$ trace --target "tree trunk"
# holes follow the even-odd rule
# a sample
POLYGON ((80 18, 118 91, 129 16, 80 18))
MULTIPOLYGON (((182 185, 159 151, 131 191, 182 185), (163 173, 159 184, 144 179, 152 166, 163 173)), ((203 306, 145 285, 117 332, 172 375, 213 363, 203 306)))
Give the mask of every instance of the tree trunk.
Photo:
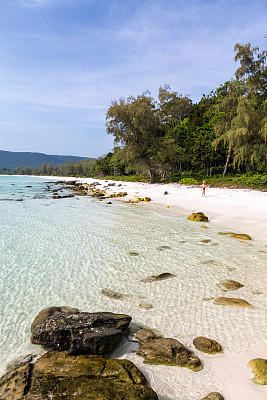
POLYGON ((150 183, 155 183, 155 170, 151 169, 150 170, 150 179, 151 179, 150 183))
POLYGON ((229 146, 227 157, 225 167, 223 173, 223 178, 226 174, 230 158, 231 152, 231 146, 229 146))

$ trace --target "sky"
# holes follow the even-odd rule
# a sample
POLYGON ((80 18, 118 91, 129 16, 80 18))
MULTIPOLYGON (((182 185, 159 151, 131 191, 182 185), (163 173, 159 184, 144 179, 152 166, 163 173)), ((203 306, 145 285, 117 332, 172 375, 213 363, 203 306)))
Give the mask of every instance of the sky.
POLYGON ((112 101, 121 97, 136 96, 149 89, 156 98, 159 87, 168 84, 180 94, 189 96, 195 102, 233 77, 238 65, 234 61, 234 46, 237 42, 244 44, 249 43, 263 50, 267 48, 267 0, 28 0, 0 0, 0 150, 38 152, 42 153, 96 157, 106 154, 113 149, 113 137, 105 132, 106 112, 112 101))

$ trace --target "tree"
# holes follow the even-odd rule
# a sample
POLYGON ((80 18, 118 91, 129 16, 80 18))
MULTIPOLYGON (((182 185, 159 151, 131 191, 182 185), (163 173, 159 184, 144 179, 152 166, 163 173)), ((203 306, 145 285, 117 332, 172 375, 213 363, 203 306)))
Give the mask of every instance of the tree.
POLYGON ((154 99, 151 97, 149 92, 146 92, 136 97, 131 96, 126 99, 121 97, 118 101, 114 100, 108 110, 106 116, 107 124, 106 122, 107 133, 114 135, 114 143, 120 147, 121 151, 121 155, 126 162, 134 169, 144 170, 150 174, 151 183, 155 183, 155 175, 159 160, 158 155, 160 148, 160 138, 164 136, 164 126, 160 120, 154 99))

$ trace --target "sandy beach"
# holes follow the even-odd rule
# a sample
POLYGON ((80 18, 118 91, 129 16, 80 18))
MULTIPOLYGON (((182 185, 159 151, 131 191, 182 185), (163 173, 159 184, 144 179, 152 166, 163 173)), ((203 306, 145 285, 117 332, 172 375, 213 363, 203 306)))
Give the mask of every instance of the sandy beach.
MULTIPOLYGON (((128 182, 116 181, 115 186, 111 186, 105 189, 110 193, 116 193, 120 191, 127 191, 128 195, 122 201, 135 200, 136 196, 145 197, 149 197, 152 201, 148 203, 140 203, 144 206, 155 207, 166 209, 171 213, 179 212, 185 214, 202 211, 208 216, 210 221, 224 226, 229 229, 238 231, 238 233, 246 233, 257 239, 263 240, 267 240, 267 192, 245 189, 208 188, 206 191, 206 196, 202 197, 200 187, 180 185, 175 183, 167 184, 154 184, 134 182, 128 182)), ((108 185, 114 183, 114 181, 109 181, 97 180, 100 188, 108 185)), ((96 179, 87 178, 82 179, 72 178, 85 183, 89 183, 96 182, 96 179)), ((63 178, 69 180, 71 178, 63 178)))
MULTIPOLYGON (((112 202, 134 200, 138 197, 149 197, 152 201, 145 203, 129 204, 129 207, 149 207, 162 214, 173 215, 182 215, 186 217, 193 212, 204 212, 209 218, 210 223, 220 224, 227 230, 250 235, 252 239, 260 240, 265 248, 267 244, 267 193, 248 189, 233 189, 207 188, 206 197, 202 197, 200 187, 183 186, 175 183, 169 184, 156 184, 100 180, 88 178, 66 178, 58 177, 57 179, 69 181, 73 179, 83 183, 90 184, 94 182, 99 182, 97 188, 104 189, 109 193, 127 192, 127 196, 112 200, 112 202)), ((267 358, 267 349, 266 342, 262 341, 249 348, 235 353, 222 354, 218 357, 203 357, 210 372, 210 379, 220 383, 220 391, 225 400, 265 400, 267 395, 267 387, 254 384, 251 380, 254 376, 247 364, 251 359, 260 358, 267 358)), ((147 366, 145 370, 152 385, 159 386, 159 369, 161 375, 160 379, 161 385, 171 385, 171 375, 163 375, 166 367, 152 366, 147 366)), ((119 348, 115 353, 115 357, 123 357, 131 360, 142 369, 138 356, 132 353, 130 348, 125 353, 126 343, 122 353, 119 348)), ((201 385, 201 378, 198 382, 199 373, 194 383, 201 385)), ((169 400, 172 398, 160 396, 159 400, 169 400)), ((240 297, 233 293, 229 297, 240 297)), ((187 400, 185 399, 179 397, 179 400, 187 400)), ((56 177, 48 177, 53 180, 56 177)))

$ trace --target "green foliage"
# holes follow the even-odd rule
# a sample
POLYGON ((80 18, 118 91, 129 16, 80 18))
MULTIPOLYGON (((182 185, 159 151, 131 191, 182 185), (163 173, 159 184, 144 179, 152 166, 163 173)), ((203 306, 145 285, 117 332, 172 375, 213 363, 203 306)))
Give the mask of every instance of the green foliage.
POLYGON ((199 184, 199 181, 191 177, 189 178, 182 178, 179 183, 181 184, 188 185, 195 185, 199 184))

